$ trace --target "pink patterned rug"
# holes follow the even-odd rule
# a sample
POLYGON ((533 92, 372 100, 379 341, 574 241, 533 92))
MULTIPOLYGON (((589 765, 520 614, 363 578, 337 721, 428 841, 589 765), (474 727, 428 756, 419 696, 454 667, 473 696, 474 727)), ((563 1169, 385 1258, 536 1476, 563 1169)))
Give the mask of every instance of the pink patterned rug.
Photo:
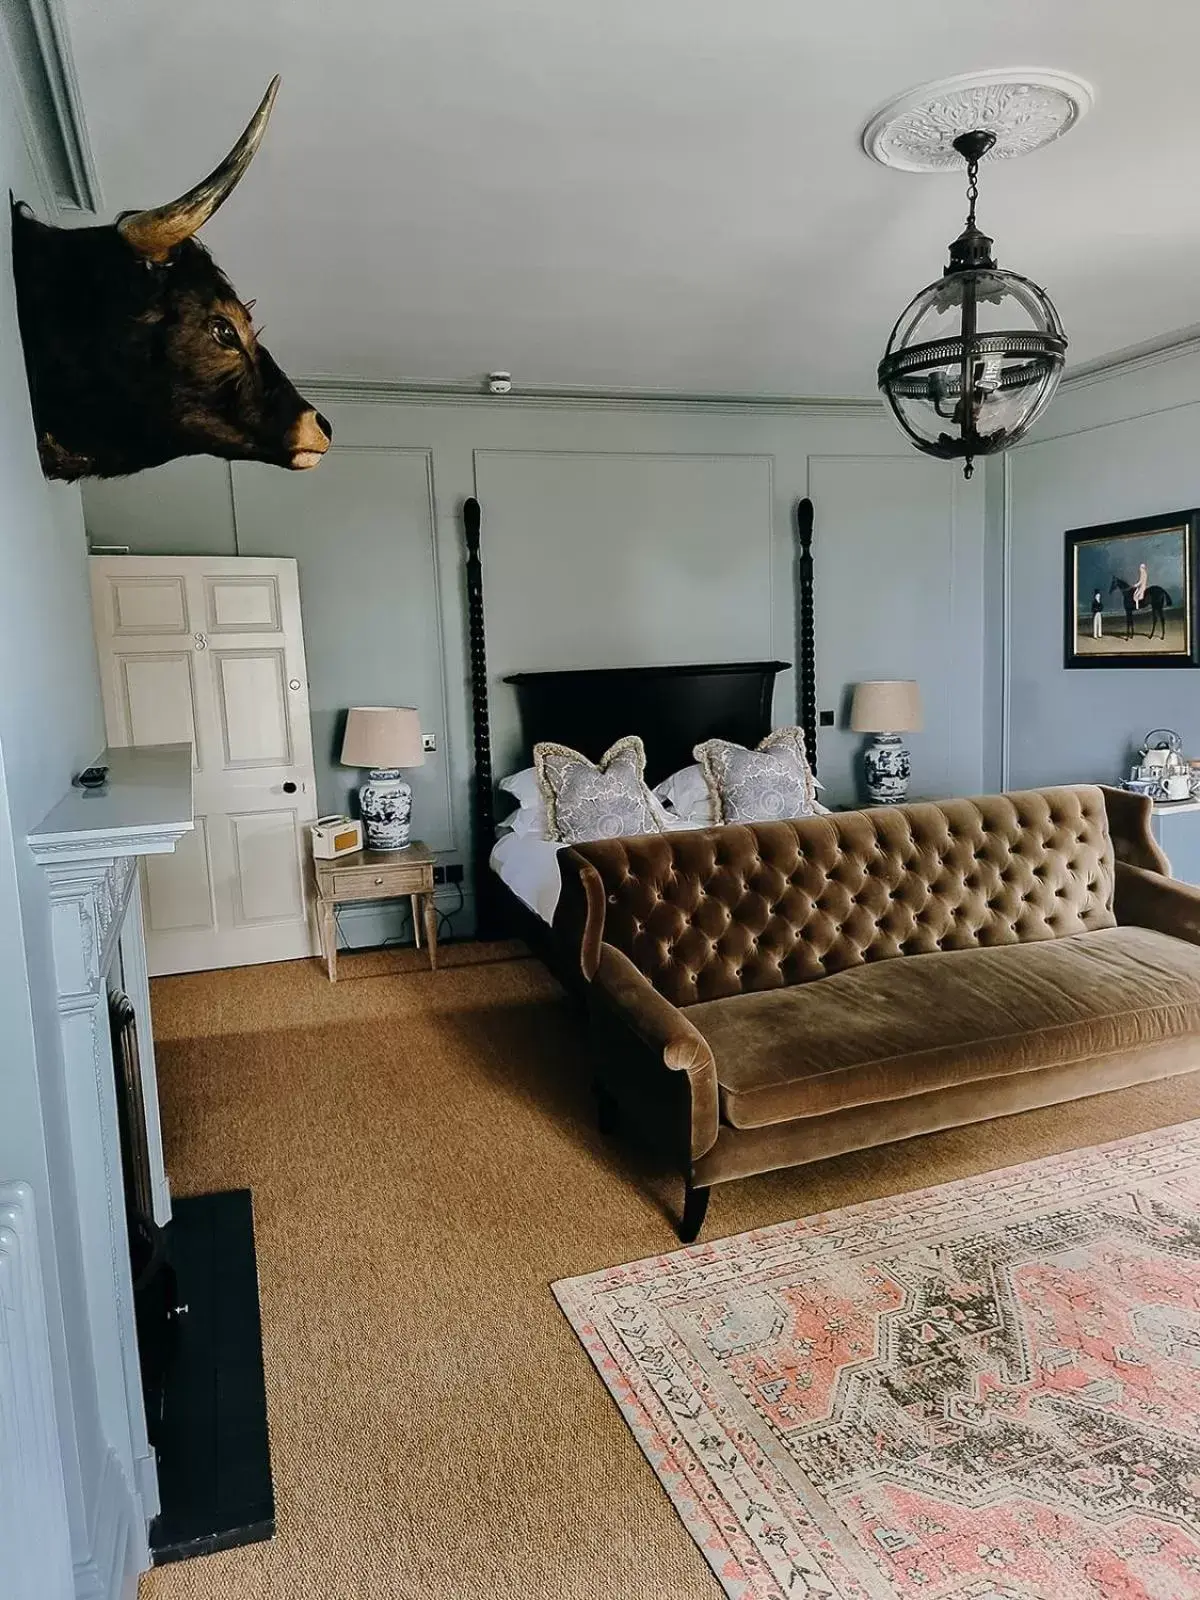
POLYGON ((744 1600, 1181 1600, 1200 1597, 1200 1121, 1133 1139, 850 1208, 560 1282, 553 1290, 689 1530, 729 1595, 744 1600))

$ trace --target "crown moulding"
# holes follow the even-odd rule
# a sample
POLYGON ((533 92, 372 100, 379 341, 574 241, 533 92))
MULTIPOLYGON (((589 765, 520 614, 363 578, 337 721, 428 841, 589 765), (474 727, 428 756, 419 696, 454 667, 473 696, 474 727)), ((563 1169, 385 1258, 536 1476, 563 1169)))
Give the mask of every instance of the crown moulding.
POLYGON ((963 157, 952 147, 955 137, 978 129, 993 133, 996 142, 984 159, 990 161, 1010 159, 1030 153, 1064 136, 1088 112, 1094 101, 1094 90, 1084 79, 1058 69, 1012 67, 956 76, 920 86, 894 98, 873 116, 861 134, 865 154, 883 165, 912 173, 962 168, 963 157))
POLYGON ((326 374, 304 374, 295 379, 300 390, 316 404, 365 403, 486 407, 495 411, 528 407, 558 409, 777 414, 836 417, 884 415, 882 401, 876 397, 814 397, 737 393, 692 393, 629 389, 602 389, 532 386, 501 395, 484 392, 474 383, 446 383, 417 380, 376 380, 326 374))

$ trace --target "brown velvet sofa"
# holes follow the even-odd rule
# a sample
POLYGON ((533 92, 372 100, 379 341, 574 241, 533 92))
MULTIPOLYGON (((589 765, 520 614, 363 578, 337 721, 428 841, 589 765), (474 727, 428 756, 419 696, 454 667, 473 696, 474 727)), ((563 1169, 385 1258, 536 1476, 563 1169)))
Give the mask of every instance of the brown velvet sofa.
POLYGON ((1150 802, 1122 791, 1078 786, 582 844, 559 853, 564 887, 554 927, 583 969, 602 1107, 682 1171, 687 1186, 681 1237, 695 1239, 715 1183, 1187 1071, 1200 1065, 1200 891, 1175 882, 1150 830, 1150 802))

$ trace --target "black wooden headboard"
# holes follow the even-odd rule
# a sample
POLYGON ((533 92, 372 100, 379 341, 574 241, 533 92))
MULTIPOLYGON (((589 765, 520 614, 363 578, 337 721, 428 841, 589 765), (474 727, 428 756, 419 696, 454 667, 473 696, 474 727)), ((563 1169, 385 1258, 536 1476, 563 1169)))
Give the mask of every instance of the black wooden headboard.
POLYGON ((691 763, 695 744, 717 736, 753 747, 769 732, 776 675, 791 668, 783 661, 516 673, 503 681, 516 687, 524 753, 543 740, 564 743, 597 761, 614 741, 633 730, 642 738, 647 756, 646 777, 651 786, 691 763))
MULTIPOLYGON (((516 690, 524 753, 543 740, 564 743, 597 760, 617 738, 634 731, 642 737, 647 752, 647 780, 652 785, 692 762, 693 745, 714 736, 753 746, 771 729, 775 679, 790 666, 782 660, 692 665, 524 672, 503 679, 516 690)), ((495 878, 487 862, 495 839, 495 806, 480 539, 480 503, 472 497, 464 502, 475 767, 472 780, 474 877, 477 921, 487 929, 495 878)), ((796 507, 800 720, 814 769, 817 755, 811 500, 803 499, 796 507)))

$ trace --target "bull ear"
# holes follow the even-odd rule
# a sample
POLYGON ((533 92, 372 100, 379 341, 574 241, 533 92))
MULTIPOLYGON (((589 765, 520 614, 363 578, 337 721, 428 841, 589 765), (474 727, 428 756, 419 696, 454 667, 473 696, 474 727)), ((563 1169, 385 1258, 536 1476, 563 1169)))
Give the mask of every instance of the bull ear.
POLYGON ((151 260, 163 262, 174 247, 195 234, 236 187, 256 152, 263 136, 280 83, 276 74, 244 132, 229 154, 211 174, 182 196, 168 205, 129 214, 117 222, 118 231, 135 250, 151 260))

